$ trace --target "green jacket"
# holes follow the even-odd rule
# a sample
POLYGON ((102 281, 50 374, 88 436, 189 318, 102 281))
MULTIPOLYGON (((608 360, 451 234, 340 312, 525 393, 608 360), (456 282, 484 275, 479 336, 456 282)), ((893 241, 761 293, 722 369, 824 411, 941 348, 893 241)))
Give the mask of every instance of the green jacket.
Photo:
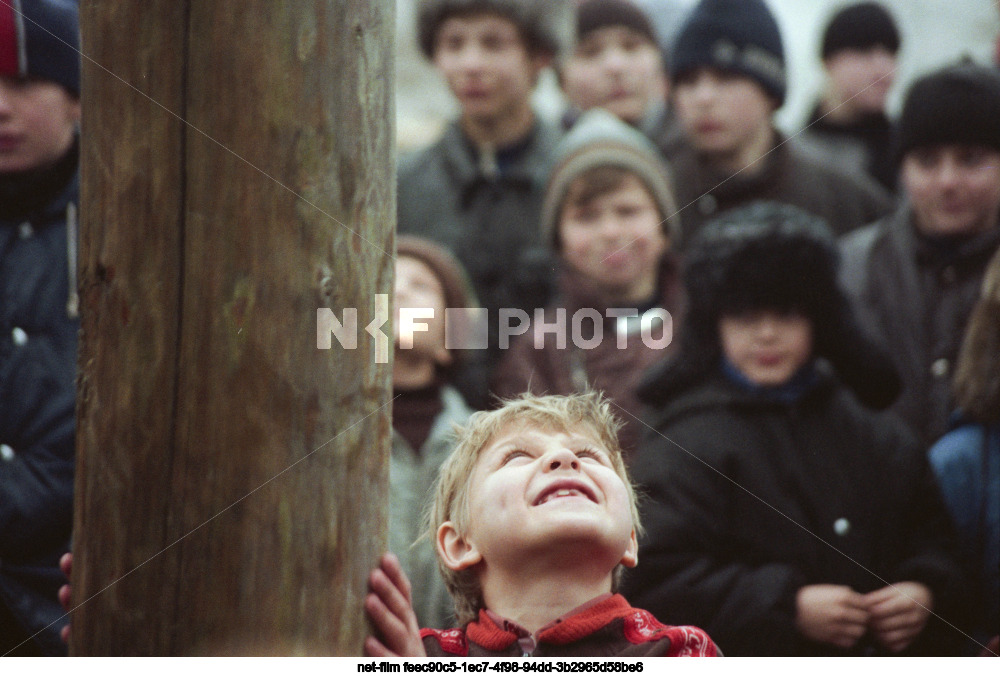
POLYGON ((456 390, 446 386, 441 391, 444 408, 435 421, 427 440, 419 451, 414 450, 400 434, 394 430, 390 462, 389 547, 399 558, 412 586, 413 605, 421 627, 449 628, 455 625, 453 605, 438 569, 434 543, 428 539, 419 539, 424 533, 424 514, 432 498, 432 491, 441 465, 453 449, 454 436, 452 431, 455 424, 465 424, 472 412, 456 390))

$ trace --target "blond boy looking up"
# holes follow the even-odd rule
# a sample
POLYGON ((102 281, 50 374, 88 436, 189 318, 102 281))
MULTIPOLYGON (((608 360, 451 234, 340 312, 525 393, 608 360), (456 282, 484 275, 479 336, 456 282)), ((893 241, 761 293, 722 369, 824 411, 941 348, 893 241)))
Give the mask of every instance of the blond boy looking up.
POLYGON ((459 436, 458 447, 442 467, 430 519, 430 534, 436 543, 440 566, 455 605, 461 628, 447 631, 419 630, 410 605, 410 587, 393 554, 386 555, 371 576, 366 608, 379 636, 366 639, 366 653, 372 656, 593 656, 716 655, 713 641, 698 628, 662 626, 650 613, 633 608, 615 591, 620 570, 635 565, 638 522, 635 493, 627 475, 617 439, 619 424, 600 395, 588 393, 570 396, 525 397, 510 401, 497 411, 476 413, 459 436))

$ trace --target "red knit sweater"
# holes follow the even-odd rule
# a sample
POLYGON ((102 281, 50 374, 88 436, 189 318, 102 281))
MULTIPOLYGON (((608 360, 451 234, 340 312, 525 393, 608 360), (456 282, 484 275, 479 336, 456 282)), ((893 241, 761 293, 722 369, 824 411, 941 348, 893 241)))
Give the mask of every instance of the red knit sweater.
POLYGON ((533 636, 513 622, 504 620, 485 610, 480 611, 479 620, 470 623, 463 629, 442 630, 422 629, 421 636, 428 655, 440 657, 521 657, 594 657, 721 656, 708 634, 696 627, 663 625, 646 611, 634 608, 620 595, 607 595, 593 601, 545 626, 533 636))

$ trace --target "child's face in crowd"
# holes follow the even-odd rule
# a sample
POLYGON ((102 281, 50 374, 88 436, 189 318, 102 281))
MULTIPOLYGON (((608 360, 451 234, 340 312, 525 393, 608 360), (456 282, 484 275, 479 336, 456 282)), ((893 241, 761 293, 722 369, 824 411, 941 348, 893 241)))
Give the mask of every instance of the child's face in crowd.
POLYGON ((807 363, 812 353, 812 329, 810 321, 804 315, 781 313, 771 310, 760 310, 725 316, 719 320, 719 334, 723 351, 728 360, 745 376, 757 385, 766 386, 777 386, 787 383, 801 367, 807 363))
POLYGON ((636 540, 632 522, 630 499, 624 480, 614 468, 609 453, 582 424, 573 431, 555 431, 519 424, 506 429, 483 449, 470 478, 467 531, 454 551, 463 556, 451 559, 465 567, 484 561, 489 565, 521 565, 536 554, 550 560, 553 552, 563 553, 578 565, 580 555, 607 560, 609 574, 618 563, 634 567, 636 560, 636 540))
POLYGON ((916 148, 905 155, 901 167, 901 180, 912 203, 917 227, 927 235, 970 235, 987 231, 996 226, 1000 204, 1000 151, 983 146, 957 145, 952 144, 916 148))
POLYGON ((665 97, 665 76, 659 49, 640 33, 623 26, 611 26, 590 31, 578 44, 562 71, 563 89, 568 99, 583 111, 600 106, 632 125, 639 122, 655 99, 663 101, 665 97))
POLYGON ((673 92, 676 113, 692 145, 701 152, 723 155, 735 154, 752 144, 764 134, 770 133, 774 102, 757 82, 748 77, 712 68, 697 68, 679 77, 674 83, 673 92))
POLYGON ((842 49, 831 55, 824 62, 831 86, 839 102, 850 110, 859 113, 869 113, 884 112, 889 91, 894 81, 896 69, 896 56, 883 46, 876 46, 868 49, 842 49))
POLYGON ((16 172, 44 168, 53 164, 67 152, 72 144, 80 114, 79 102, 70 95, 63 87, 53 82, 0 76, 0 172, 16 172))
POLYGON ((445 347, 445 298, 443 286, 431 268, 419 259, 406 256, 398 256, 396 263, 394 303, 395 312, 394 323, 395 342, 397 349, 406 349, 411 357, 424 357, 442 365, 449 362, 449 354, 445 347), (415 326, 416 330, 408 330, 399 319, 400 308, 429 309, 408 323, 415 326), (433 318, 426 317, 433 310, 433 318), (420 325, 427 325, 425 331, 420 325))
POLYGON ((571 268, 597 284, 610 295, 623 301, 639 301, 648 299, 655 292, 660 261, 667 249, 668 242, 661 225, 662 218, 656 203, 640 179, 629 174, 619 187, 582 203, 573 201, 575 182, 569 188, 559 221, 561 257, 571 268))
POLYGON ((486 121, 503 119, 518 112, 529 99, 539 72, 546 65, 547 59, 530 55, 516 24, 505 18, 491 14, 471 14, 451 17, 443 21, 437 32, 434 51, 434 64, 442 72, 453 94, 458 100, 464 115, 473 119, 486 121))

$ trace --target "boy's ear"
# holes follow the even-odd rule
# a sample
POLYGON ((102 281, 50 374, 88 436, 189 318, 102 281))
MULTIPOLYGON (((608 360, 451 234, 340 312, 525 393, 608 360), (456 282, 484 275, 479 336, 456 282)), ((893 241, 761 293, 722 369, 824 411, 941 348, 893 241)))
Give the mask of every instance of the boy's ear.
POLYGON ((475 545, 462 536, 451 521, 446 521, 439 528, 437 532, 437 547, 439 555, 447 568, 457 571, 466 569, 477 564, 482 560, 482 556, 475 545))
POLYGON ((624 567, 632 568, 636 566, 638 561, 637 552, 638 548, 637 541, 637 537, 634 528, 631 532, 629 542, 620 562, 624 567))

